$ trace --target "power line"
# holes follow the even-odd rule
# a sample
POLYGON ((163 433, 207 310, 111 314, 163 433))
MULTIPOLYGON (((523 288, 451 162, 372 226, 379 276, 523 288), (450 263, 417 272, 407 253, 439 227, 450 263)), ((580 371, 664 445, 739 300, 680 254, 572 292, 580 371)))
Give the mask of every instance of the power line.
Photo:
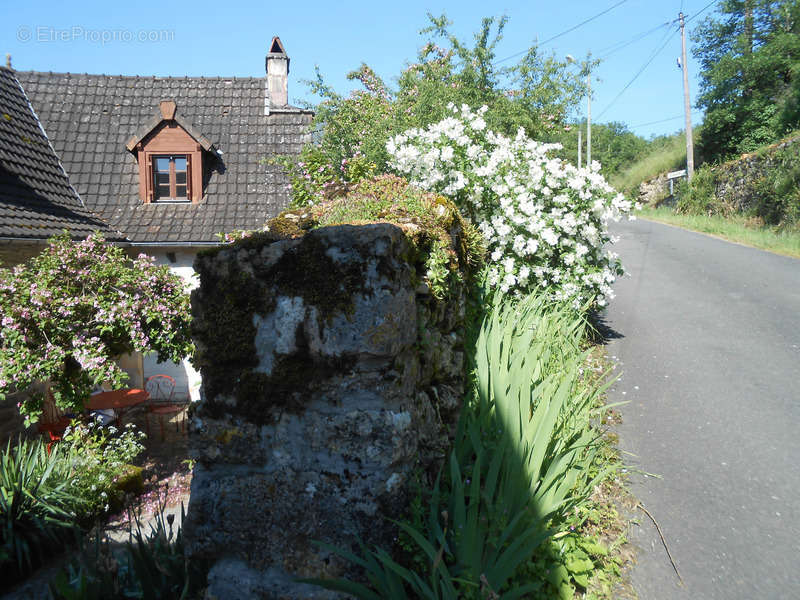
MULTIPOLYGON (((536 46, 541 46, 561 37, 604 15, 620 5, 624 4, 627 0, 620 0, 615 4, 601 12, 558 34, 541 42, 537 42, 536 46)), ((501 63, 512 59, 527 53, 530 50, 526 49, 505 58, 499 60, 494 63, 495 66, 501 63)))
MULTIPOLYGON (((657 124, 684 118, 685 114, 683 114, 672 117, 658 120, 640 124, 634 125, 627 126, 632 129, 645 126, 657 124)), ((694 114, 699 114, 703 112, 696 110, 691 113, 694 114)))
POLYGON ((672 21, 670 21, 660 24, 653 28, 637 35, 625 42, 618 42, 599 51, 602 53, 609 49, 607 53, 602 55, 599 60, 603 60, 612 54, 656 32, 664 27, 671 25, 672 21))
POLYGON ((697 17, 698 17, 706 10, 711 6, 717 2, 719 0, 712 0, 697 13, 686 19, 687 23, 697 17))
POLYGON ((666 46, 671 40, 669 30, 663 39, 664 43, 653 52, 647 60, 628 83, 625 86, 597 117, 598 119, 609 110, 624 93, 636 80, 642 73, 652 62, 656 57, 666 46))

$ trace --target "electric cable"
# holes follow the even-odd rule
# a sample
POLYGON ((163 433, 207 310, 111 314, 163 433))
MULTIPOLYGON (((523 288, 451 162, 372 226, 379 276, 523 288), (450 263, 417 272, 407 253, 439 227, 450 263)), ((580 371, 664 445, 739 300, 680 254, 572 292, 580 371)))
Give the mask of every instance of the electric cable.
POLYGON ((687 23, 697 17, 698 17, 706 10, 711 6, 717 2, 719 0, 712 0, 697 13, 691 16, 692 17, 687 17, 685 21, 687 23))
MULTIPOLYGON (((658 124, 679 119, 683 119, 686 115, 682 114, 676 116, 640 124, 632 125, 628 125, 629 129, 633 129, 650 125, 658 124)), ((696 110, 691 112, 693 115, 702 114, 702 111, 696 110)))
MULTIPOLYGON (((627 0, 620 0, 615 4, 601 12, 558 34, 541 42, 537 42, 536 47, 541 46, 561 37, 604 15, 620 5, 624 4, 627 0)), ((527 53, 529 49, 519 52, 502 59, 496 61, 492 64, 495 66, 501 63, 512 59, 527 53)))
POLYGON ((633 77, 617 95, 600 113, 597 117, 598 120, 608 111, 636 80, 652 62, 656 57, 666 46, 671 40, 670 31, 667 31, 666 35, 665 35, 663 44, 654 51, 633 77))
POLYGON ((669 21, 658 25, 651 29, 641 33, 624 42, 618 42, 598 51, 602 54, 598 60, 603 60, 612 54, 656 32, 662 28, 671 25, 673 21, 669 21))

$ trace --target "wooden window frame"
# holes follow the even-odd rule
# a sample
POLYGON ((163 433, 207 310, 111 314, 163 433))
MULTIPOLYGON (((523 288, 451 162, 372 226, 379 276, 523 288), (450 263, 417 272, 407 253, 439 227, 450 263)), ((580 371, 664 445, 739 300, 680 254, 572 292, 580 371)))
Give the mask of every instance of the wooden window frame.
POLYGON ((151 158, 151 164, 153 180, 153 202, 171 202, 176 203, 191 202, 191 156, 183 154, 154 154, 151 158), (158 183, 154 180, 158 172, 155 167, 156 161, 161 158, 165 158, 169 159, 169 184, 170 192, 168 197, 158 197, 158 183), (184 184, 186 188, 186 196, 177 196, 177 172, 175 162, 177 158, 183 158, 186 162, 186 183, 184 184))
MULTIPOLYGON (((163 125, 136 146, 139 169, 139 193, 140 199, 144 204, 153 203, 175 204, 190 203, 195 204, 201 201, 203 190, 202 182, 203 150, 202 146, 188 136, 175 121, 165 121, 163 125), (154 163, 154 157, 178 156, 187 158, 187 199, 174 199, 175 190, 171 187, 172 199, 160 199, 156 197, 154 163), (175 132, 178 128, 186 139, 177 141, 171 140, 162 134, 166 128, 175 132)), ((174 177, 171 177, 171 186, 174 182, 174 177)))

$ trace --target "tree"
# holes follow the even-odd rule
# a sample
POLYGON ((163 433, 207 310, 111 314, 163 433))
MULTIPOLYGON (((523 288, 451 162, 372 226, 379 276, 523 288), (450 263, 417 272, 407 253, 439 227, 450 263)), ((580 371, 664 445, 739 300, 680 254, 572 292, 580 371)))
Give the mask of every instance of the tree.
POLYGON ((498 67, 496 49, 507 21, 505 17, 483 19, 471 45, 461 41, 449 29, 451 24, 444 15, 438 17, 428 14, 430 25, 421 31, 428 41, 418 53, 417 62, 411 64, 397 77, 398 90, 391 90, 366 63, 347 77, 360 81, 364 88, 344 97, 328 86, 318 72, 316 80, 308 83, 312 92, 323 98, 316 108, 316 122, 319 133, 315 151, 309 151, 301 161, 313 165, 314 172, 303 167, 299 170, 289 169, 294 188, 303 190, 302 203, 309 198, 307 182, 315 179, 315 173, 331 172, 346 180, 346 165, 354 159, 363 159, 370 169, 357 168, 354 173, 385 171, 389 159, 385 145, 389 138, 411 128, 423 128, 448 116, 448 105, 487 106, 486 121, 493 131, 513 136, 521 126, 530 137, 539 137, 552 128, 562 127, 567 115, 585 93, 584 83, 565 61, 542 55, 536 47, 531 47, 517 63, 507 67, 498 67))
MULTIPOLYGON (((600 163, 601 167, 600 173, 607 179, 623 170, 644 155, 648 148, 648 141, 629 130, 625 124, 618 122, 592 124, 592 158, 600 163)), ((574 124, 568 125, 544 137, 543 141, 556 142, 562 144, 562 149, 555 153, 558 157, 573 163, 577 162, 578 128, 585 132, 586 120, 574 124)), ((581 142, 585 145, 585 139, 581 142)))
POLYGON ((693 51, 701 65, 701 83, 697 106, 705 109, 704 128, 698 144, 700 152, 706 160, 717 160, 738 153, 751 151, 764 144, 772 142, 800 124, 800 112, 797 108, 800 97, 800 0, 725 0, 718 6, 719 16, 706 18, 692 35, 696 46, 693 51))
MULTIPOLYGON (((183 281, 166 267, 154 265, 151 257, 141 254, 131 261, 119 247, 106 244, 101 235, 95 234, 79 242, 72 242, 66 232, 51 239, 45 250, 27 262, 12 269, 0 269, 0 401, 11 391, 30 391, 37 382, 48 383, 57 407, 63 411, 80 412, 92 389, 105 381, 119 388, 127 377, 114 360, 122 354, 134 351, 156 351, 160 359, 177 362, 191 353, 189 300, 183 281)), ((43 393, 31 393, 18 405, 28 424, 37 421, 43 409, 43 393)))

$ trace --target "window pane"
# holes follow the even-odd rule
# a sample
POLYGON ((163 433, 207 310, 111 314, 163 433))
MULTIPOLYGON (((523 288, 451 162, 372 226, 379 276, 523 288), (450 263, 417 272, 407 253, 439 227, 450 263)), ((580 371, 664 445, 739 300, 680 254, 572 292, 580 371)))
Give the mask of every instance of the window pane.
POLYGON ((176 172, 176 183, 178 184, 185 185, 186 183, 186 177, 187 175, 185 171, 181 172, 176 172))
POLYGON ((181 198, 183 198, 187 197, 187 186, 185 185, 176 185, 176 197, 181 198))
POLYGON ((185 157, 174 157, 176 171, 186 171, 186 165, 187 161, 185 157))
POLYGON ((157 157, 155 160, 155 167, 156 171, 169 173, 169 157, 157 157))
POLYGON ((170 198, 170 185, 158 185, 156 190, 158 198, 170 198))
POLYGON ((155 180, 157 185, 165 185, 163 184, 169 185, 169 173, 162 173, 158 172, 157 174, 156 172, 156 180, 155 180))

